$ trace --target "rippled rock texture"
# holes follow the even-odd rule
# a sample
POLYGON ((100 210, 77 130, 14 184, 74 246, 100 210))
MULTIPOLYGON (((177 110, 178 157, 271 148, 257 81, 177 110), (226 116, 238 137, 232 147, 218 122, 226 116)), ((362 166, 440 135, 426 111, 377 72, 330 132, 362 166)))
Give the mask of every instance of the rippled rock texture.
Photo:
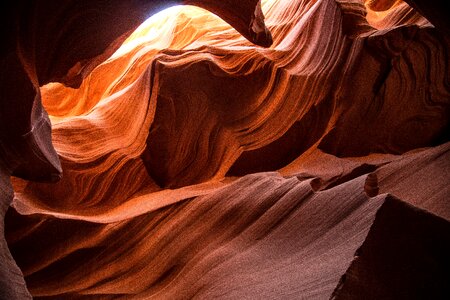
POLYGON ((235 1, 91 1, 87 3, 63 0, 58 8, 46 0, 30 6, 19 2, 4 22, 18 29, 8 35, 9 46, 2 50, 4 71, 1 84, 0 198, 6 241, 1 241, 0 297, 7 299, 34 297, 38 299, 180 299, 197 298, 414 299, 450 297, 450 154, 449 117, 450 113, 449 24, 438 4, 426 6, 423 1, 297 0, 235 1), (176 6, 152 17, 133 32, 145 18, 167 6, 180 3, 201 6, 176 6))

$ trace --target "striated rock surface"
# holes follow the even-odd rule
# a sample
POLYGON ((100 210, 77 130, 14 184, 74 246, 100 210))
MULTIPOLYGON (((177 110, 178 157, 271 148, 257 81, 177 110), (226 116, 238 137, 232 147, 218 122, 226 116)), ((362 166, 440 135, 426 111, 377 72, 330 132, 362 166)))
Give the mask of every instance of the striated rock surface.
POLYGON ((6 299, 27 297, 22 271, 29 291, 36 299, 164 299, 211 298, 402 299, 450 297, 446 283, 450 277, 447 253, 450 234, 450 143, 449 139, 450 87, 448 26, 437 5, 425 8, 421 1, 310 0, 220 1, 170 1, 202 7, 176 6, 154 16, 135 29, 147 16, 170 4, 164 1, 92 1, 86 4, 65 0, 56 8, 48 1, 33 5, 17 4, 16 12, 2 21, 13 25, 14 16, 19 16, 18 32, 9 36, 19 47, 5 48, 2 66, 14 76, 2 75, 0 107, 1 138, 0 151, 1 192, 3 212, 13 201, 5 217, 6 242, 1 242, 0 296, 6 299), (9 180, 11 174, 22 178, 12 178, 13 192, 9 180), (36 182, 60 179, 55 183, 36 182))
POLYGON ((3 299, 30 299, 31 297, 26 287, 22 272, 17 265, 12 257, 5 239, 5 233, 4 218, 9 206, 14 196, 12 187, 9 179, 9 175, 4 170, 4 168, 0 168, 0 215, 1 219, 0 228, 0 297, 3 299))
POLYGON ((450 293, 450 289, 447 284, 450 279, 449 273, 450 261, 448 254, 450 250, 450 222, 413 207, 395 198, 388 198, 379 211, 375 221, 365 241, 356 254, 355 258, 334 294, 334 299, 359 299, 363 298, 376 299, 421 299, 428 298, 439 299, 450 293))

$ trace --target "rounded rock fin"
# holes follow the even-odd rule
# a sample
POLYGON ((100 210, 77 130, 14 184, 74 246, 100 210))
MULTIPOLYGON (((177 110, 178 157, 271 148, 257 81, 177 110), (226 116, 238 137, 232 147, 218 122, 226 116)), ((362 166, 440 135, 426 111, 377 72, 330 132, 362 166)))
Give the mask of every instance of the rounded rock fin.
POLYGON ((52 144, 51 127, 51 123, 47 113, 41 104, 40 97, 41 96, 37 95, 33 105, 32 122, 31 120, 32 129, 27 133, 21 136, 17 142, 16 146, 21 158, 18 166, 14 168, 12 175, 28 180, 43 182, 57 182, 62 176, 62 167, 58 156, 52 144))
POLYGON ((251 42, 259 46, 266 47, 270 47, 273 42, 272 36, 264 21, 264 15, 261 8, 261 4, 260 0, 225 0, 221 1, 215 0, 184 0, 182 4, 198 6, 205 9, 217 15, 229 24, 247 39, 251 42))
POLYGON ((1 77, 4 84, 0 90, 0 124, 2 129, 0 133, 0 162, 8 174, 29 180, 52 182, 61 179, 62 168, 57 154, 52 144, 51 125, 48 115, 41 103, 41 97, 36 78, 32 71, 28 70, 23 61, 15 52, 8 55, 8 61, 5 68, 12 75, 1 77))
POLYGON ((264 22, 264 14, 263 14, 260 1, 259 0, 255 9, 255 13, 254 18, 251 25, 251 32, 253 36, 251 41, 257 45, 264 47, 270 47, 273 42, 272 36, 270 30, 266 26, 264 22))

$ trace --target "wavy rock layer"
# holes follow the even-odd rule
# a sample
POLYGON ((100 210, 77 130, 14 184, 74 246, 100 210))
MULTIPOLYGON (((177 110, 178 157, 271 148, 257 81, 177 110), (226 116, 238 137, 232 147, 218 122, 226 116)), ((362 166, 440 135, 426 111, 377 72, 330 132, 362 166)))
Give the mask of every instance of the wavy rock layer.
MULTIPOLYGON (((450 220, 450 167, 449 118, 450 111, 449 56, 450 39, 441 25, 436 28, 405 2, 378 4, 378 14, 357 0, 263 1, 262 9, 273 38, 272 46, 266 49, 254 46, 226 23, 204 10, 191 7, 176 7, 147 21, 125 41, 121 48, 87 75, 76 90, 55 82, 41 87, 42 101, 51 118, 53 143, 59 156, 64 176, 58 183, 50 184, 13 179, 15 198, 6 216, 6 240, 33 296, 58 299, 163 298, 355 298, 361 297, 414 298, 418 281, 427 283, 417 296, 433 289, 434 296, 449 296, 444 283, 449 276, 448 259, 436 244, 448 243, 450 220), (416 249, 398 259, 398 252, 416 249)), ((222 17, 252 41, 267 46, 269 37, 257 8, 253 33, 247 33, 226 16, 229 11, 218 9, 222 17)))

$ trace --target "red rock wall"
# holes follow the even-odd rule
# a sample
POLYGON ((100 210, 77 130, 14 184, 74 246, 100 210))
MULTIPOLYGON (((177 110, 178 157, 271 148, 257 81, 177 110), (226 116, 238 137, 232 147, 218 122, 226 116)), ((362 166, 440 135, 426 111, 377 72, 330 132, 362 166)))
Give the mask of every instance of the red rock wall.
MULTIPOLYGON (((450 197, 449 117, 450 106, 448 22, 437 9, 424 8, 423 2, 338 0, 264 1, 260 9, 258 1, 187 1, 218 14, 222 20, 205 10, 192 7, 170 9, 171 14, 156 16, 131 33, 145 17, 161 8, 161 3, 133 1, 116 3, 95 1, 83 4, 66 1, 56 8, 51 5, 17 5, 15 14, 3 21, 19 29, 8 38, 20 46, 7 48, 2 63, 12 76, 2 76, 0 167, 2 174, 2 204, 5 210, 12 201, 5 218, 7 243, 32 296, 58 299, 163 298, 356 298, 414 299, 427 294, 445 297, 450 294, 443 283, 450 277, 441 244, 449 243, 450 197), (430 243, 414 226, 433 231, 430 243), (399 261, 395 252, 415 249, 399 261), (8 179, 11 174, 28 180, 13 178, 14 200, 8 179), (389 232, 406 218, 411 225, 389 232), (57 183, 41 183, 35 181, 57 180, 62 169, 62 176, 57 183), (419 281, 425 288, 415 289, 419 281), (376 281, 387 273, 385 281, 376 281)), ((4 299, 25 297, 27 291, 3 241, 4 261, 0 281, 4 299)))

